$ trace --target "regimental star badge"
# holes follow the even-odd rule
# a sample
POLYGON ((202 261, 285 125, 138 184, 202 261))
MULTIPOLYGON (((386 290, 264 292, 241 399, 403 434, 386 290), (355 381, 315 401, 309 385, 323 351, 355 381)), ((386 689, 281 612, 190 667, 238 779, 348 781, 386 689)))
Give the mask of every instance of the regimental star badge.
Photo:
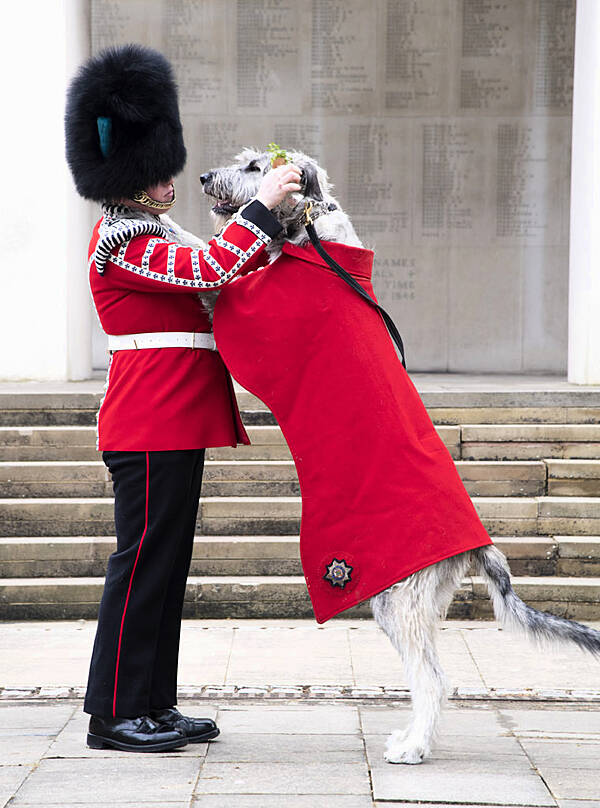
POLYGON ((353 570, 352 566, 346 564, 345 560, 338 560, 334 558, 329 566, 327 566, 327 574, 323 577, 327 580, 334 586, 340 586, 342 589, 352 579, 350 574, 353 570))

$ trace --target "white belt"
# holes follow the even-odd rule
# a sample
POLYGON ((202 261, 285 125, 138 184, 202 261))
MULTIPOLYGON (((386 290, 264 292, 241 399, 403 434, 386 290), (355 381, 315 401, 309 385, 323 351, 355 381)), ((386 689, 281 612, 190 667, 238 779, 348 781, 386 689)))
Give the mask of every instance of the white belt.
POLYGON ((108 335, 108 350, 112 352, 122 350, 134 350, 173 347, 179 347, 197 349, 217 350, 213 333, 209 332, 155 332, 151 333, 144 333, 121 335, 108 335))

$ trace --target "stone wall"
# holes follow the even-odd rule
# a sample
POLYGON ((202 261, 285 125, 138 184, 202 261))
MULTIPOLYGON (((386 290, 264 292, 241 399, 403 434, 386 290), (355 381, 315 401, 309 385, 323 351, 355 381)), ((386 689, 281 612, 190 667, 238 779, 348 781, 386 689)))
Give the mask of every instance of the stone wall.
POLYGON ((137 41, 159 48, 171 59, 178 75, 189 162, 177 186, 176 220, 206 238, 210 233, 207 201, 201 196, 199 173, 228 161, 244 145, 266 146, 269 140, 310 153, 327 168, 342 206, 350 213, 365 244, 376 249, 375 291, 395 318, 405 341, 409 370, 470 371, 566 371, 570 154, 575 0, 299 0, 91 0, 92 51, 110 44, 137 41))

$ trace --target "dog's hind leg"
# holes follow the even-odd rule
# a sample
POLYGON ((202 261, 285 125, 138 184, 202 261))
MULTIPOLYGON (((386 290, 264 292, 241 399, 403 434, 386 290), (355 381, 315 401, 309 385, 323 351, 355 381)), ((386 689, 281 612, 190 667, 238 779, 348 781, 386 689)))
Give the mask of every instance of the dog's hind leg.
POLYGON ((436 648, 436 635, 439 621, 444 617, 468 564, 468 554, 463 554, 427 567, 372 598, 371 603, 375 619, 401 656, 411 692, 412 706, 412 719, 407 730, 393 732, 389 738, 384 756, 389 763, 420 764, 429 753, 438 728, 440 714, 446 693, 446 679, 440 664, 436 648))

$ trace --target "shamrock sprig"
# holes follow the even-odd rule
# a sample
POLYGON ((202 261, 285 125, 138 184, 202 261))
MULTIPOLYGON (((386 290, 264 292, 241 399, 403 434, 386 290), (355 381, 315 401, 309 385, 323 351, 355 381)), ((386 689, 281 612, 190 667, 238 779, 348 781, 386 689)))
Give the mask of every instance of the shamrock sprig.
POLYGON ((288 163, 289 159, 286 150, 273 142, 268 144, 267 151, 270 155, 271 167, 275 168, 281 165, 288 163))

